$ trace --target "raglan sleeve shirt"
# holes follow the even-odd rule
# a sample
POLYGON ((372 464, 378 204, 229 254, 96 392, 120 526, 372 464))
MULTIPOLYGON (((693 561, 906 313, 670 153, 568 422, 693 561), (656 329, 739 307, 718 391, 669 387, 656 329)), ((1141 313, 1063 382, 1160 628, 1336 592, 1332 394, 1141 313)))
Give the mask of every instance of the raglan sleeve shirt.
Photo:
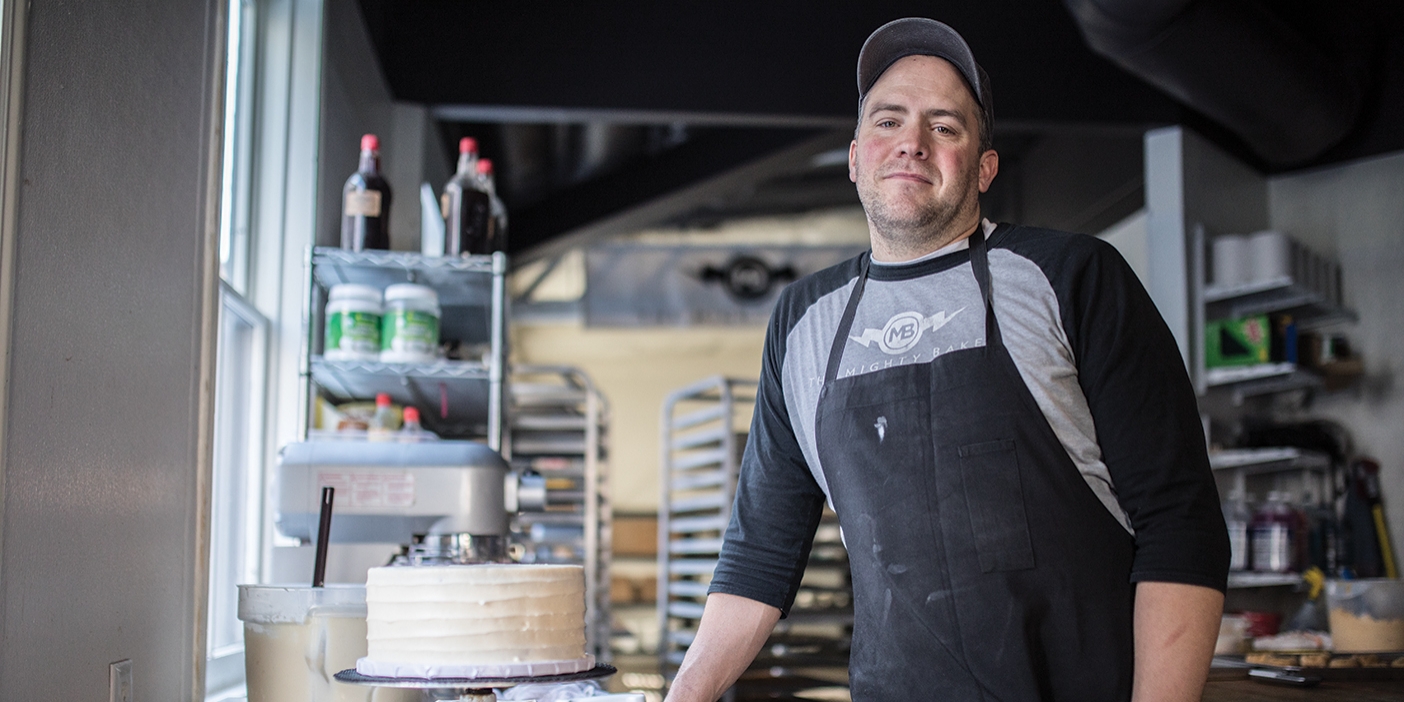
POLYGON ((826 498, 810 472, 790 422, 784 394, 782 367, 788 330, 784 311, 789 308, 782 299, 768 327, 751 431, 743 454, 730 523, 725 533, 723 550, 708 591, 741 596, 776 607, 786 616, 798 590, 826 498))
MULTIPOLYGON (((1196 400, 1174 338, 1138 278, 1114 248, 1095 238, 1050 231, 1045 235, 1019 237, 1011 246, 1040 266, 1057 296, 1061 319, 1116 499, 1134 532, 1135 554, 1129 581, 1175 582, 1225 590, 1230 549, 1205 445, 1196 400)), ((782 299, 768 329, 752 431, 743 458, 732 516, 710 591, 743 596, 788 611, 799 585, 825 498, 801 452, 787 409, 783 376, 788 315, 796 314, 782 299)))
POLYGON ((1134 529, 1136 549, 1130 578, 1134 582, 1161 580, 1225 590, 1230 558, 1228 538, 1208 457, 1196 399, 1175 339, 1132 269, 1112 246, 1092 238, 1073 274, 1054 287, 1062 305, 1063 325, 1077 361, 1079 380, 1095 425, 1099 445, 1120 504, 1134 529))

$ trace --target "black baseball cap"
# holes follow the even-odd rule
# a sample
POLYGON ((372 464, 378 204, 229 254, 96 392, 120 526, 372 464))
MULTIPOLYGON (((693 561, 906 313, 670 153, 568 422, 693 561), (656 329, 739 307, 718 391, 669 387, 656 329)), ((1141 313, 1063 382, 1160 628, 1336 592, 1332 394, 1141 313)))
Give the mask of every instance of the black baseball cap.
POLYGON ((860 101, 885 71, 899 59, 912 55, 926 55, 941 58, 953 64, 965 80, 988 119, 992 119, 992 96, 989 77, 975 60, 969 46, 953 28, 941 22, 926 18, 910 17, 892 21, 875 30, 865 42, 860 52, 857 68, 857 81, 860 101))

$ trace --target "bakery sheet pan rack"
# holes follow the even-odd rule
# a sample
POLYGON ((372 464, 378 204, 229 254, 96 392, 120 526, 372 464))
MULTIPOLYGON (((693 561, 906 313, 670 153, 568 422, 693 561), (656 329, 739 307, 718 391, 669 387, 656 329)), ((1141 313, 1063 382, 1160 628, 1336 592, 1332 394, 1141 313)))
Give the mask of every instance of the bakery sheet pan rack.
MULTIPOLYGON (((661 420, 661 457, 658 565, 659 666, 665 677, 672 678, 694 639, 731 513, 742 450, 745 446, 757 389, 756 381, 715 376, 674 391, 664 402, 661 420)), ((752 668, 768 668, 781 656, 788 668, 846 668, 853 616, 847 554, 841 543, 835 515, 825 511, 792 615, 778 626, 752 668)), ((749 694, 737 689, 755 683, 744 678, 724 699, 739 699, 749 694)))
POLYGON ((612 612, 609 596, 612 543, 612 511, 609 495, 607 438, 610 418, 608 403, 585 372, 570 366, 516 364, 512 367, 507 390, 509 412, 503 453, 517 472, 533 471, 546 478, 547 512, 522 512, 512 518, 513 540, 525 548, 523 562, 581 564, 586 571, 587 648, 598 660, 609 661, 612 612))

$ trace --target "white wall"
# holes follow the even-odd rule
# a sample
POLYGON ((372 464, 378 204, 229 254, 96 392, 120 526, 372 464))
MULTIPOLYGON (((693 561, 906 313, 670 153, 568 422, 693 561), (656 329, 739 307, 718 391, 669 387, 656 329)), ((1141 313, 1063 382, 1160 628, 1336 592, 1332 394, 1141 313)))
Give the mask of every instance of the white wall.
POLYGON ((1139 278, 1143 285, 1147 283, 1150 273, 1147 223, 1148 217, 1145 209, 1141 209, 1096 235, 1114 246, 1139 278))
POLYGON ((13 293, 4 423, 3 545, 0 572, 0 700, 106 700, 110 662, 132 658, 137 700, 188 700, 201 695, 204 630, 209 413, 213 376, 219 104, 223 86, 224 0, 81 3, 34 0, 28 4, 17 221, 14 232, 13 293))
POLYGON ((1267 189, 1261 176, 1198 135, 1180 126, 1148 131, 1145 137, 1145 179, 1148 276, 1145 280, 1147 289, 1180 346, 1181 354, 1193 374, 1201 349, 1193 348, 1191 326, 1199 322, 1191 307, 1187 272, 1192 270, 1191 241, 1196 227, 1203 226, 1206 236, 1227 233, 1256 231, 1268 227, 1267 189))
POLYGON ((611 499, 614 510, 621 512, 656 512, 659 502, 660 441, 662 404, 669 393, 713 375, 755 380, 760 374, 765 328, 761 326, 664 328, 586 328, 577 323, 520 325, 513 328, 512 345, 514 363, 568 365, 582 369, 606 398, 610 406, 609 459, 611 499))
POLYGON ((424 106, 395 102, 380 66, 357 0, 326 0, 325 7, 317 223, 317 243, 326 247, 340 244, 341 190, 346 180, 358 167, 360 137, 367 133, 377 134, 381 142, 381 169, 392 190, 391 225, 391 249, 419 251, 420 208, 418 190, 424 180, 440 191, 449 174, 449 165, 433 122, 424 106))
POLYGON ((1340 328, 1364 358, 1367 376, 1359 391, 1320 396, 1311 409, 1312 414, 1336 420, 1351 430, 1357 452, 1374 457, 1382 463, 1382 488, 1397 558, 1404 550, 1404 457, 1404 343, 1404 203, 1404 152, 1320 170, 1272 178, 1268 185, 1271 226, 1340 261, 1347 303, 1359 313, 1359 323, 1340 328))

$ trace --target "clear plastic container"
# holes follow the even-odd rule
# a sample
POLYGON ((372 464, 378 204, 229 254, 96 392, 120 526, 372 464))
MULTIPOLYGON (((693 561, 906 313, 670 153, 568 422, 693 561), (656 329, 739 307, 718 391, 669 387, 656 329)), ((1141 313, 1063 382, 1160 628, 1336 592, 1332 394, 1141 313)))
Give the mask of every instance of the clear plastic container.
POLYGON ((357 659, 367 654, 365 585, 355 584, 333 584, 319 588, 295 585, 239 585, 238 617, 244 624, 248 702, 409 702, 419 699, 418 691, 377 688, 342 683, 332 679, 336 673, 356 666, 357 659))
POLYGON ((381 348, 381 333, 383 310, 380 289, 354 283, 331 286, 325 312, 326 322, 324 356, 330 360, 377 360, 381 348))
POLYGON ((1326 584, 1329 623, 1335 651, 1347 653, 1404 652, 1404 580, 1382 579, 1328 580, 1326 584))
POLYGON ((438 350, 441 312, 437 294, 431 287, 405 283, 388 286, 385 291, 384 313, 382 321, 380 360, 385 362, 408 363, 430 362, 436 360, 438 350))
POLYGON ((1253 571, 1282 573, 1297 571, 1299 567, 1297 556, 1297 538, 1300 527, 1298 511, 1289 504, 1285 493, 1270 492, 1267 499, 1254 516, 1249 531, 1251 543, 1251 562, 1253 571))
POLYGON ((376 397, 376 410, 369 423, 366 437, 371 441, 391 441, 395 436, 399 422, 393 407, 391 398, 388 393, 379 393, 376 397))
POLYGON ((1234 492, 1221 504, 1230 539, 1231 553, 1230 569, 1236 571, 1247 571, 1250 565, 1249 529, 1253 518, 1246 495, 1241 492, 1234 492))
POLYGON ((406 406, 403 411, 403 422, 401 428, 396 437, 401 443, 416 443, 429 440, 437 439, 436 435, 424 429, 421 422, 419 410, 412 406, 406 406))

